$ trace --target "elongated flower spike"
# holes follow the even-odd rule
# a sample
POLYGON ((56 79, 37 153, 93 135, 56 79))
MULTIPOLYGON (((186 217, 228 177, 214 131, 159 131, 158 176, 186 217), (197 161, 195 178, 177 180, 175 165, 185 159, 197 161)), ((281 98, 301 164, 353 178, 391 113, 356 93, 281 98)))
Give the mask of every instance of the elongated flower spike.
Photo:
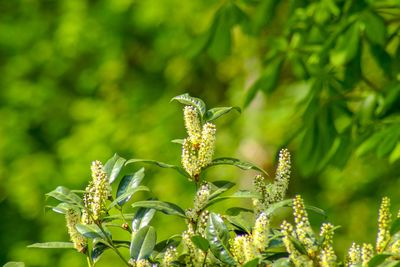
POLYGON ((201 137, 202 133, 201 124, 197 110, 192 106, 185 106, 184 109, 184 119, 185 125, 190 142, 195 146, 200 144, 202 138, 201 137))
POLYGON ((333 242, 334 228, 332 224, 328 223, 324 223, 321 227, 320 235, 323 239, 322 244, 322 249, 320 253, 320 265, 323 267, 329 267, 336 266, 336 260, 337 258, 333 249, 333 242))
POLYGON ((361 250, 360 246, 353 242, 348 252, 346 263, 346 265, 350 267, 351 266, 355 265, 360 264, 362 260, 361 257, 361 250))
POLYGON ((184 140, 184 141, 182 149, 182 155, 181 159, 183 168, 188 172, 191 177, 196 177, 200 174, 201 168, 198 163, 197 155, 195 148, 188 138, 184 140))
POLYGON ((362 246, 361 251, 361 255, 362 265, 363 267, 367 267, 368 265, 368 263, 373 256, 374 255, 373 246, 370 244, 364 243, 362 246))
POLYGON ((261 213, 257 218, 254 227, 252 235, 253 239, 253 243, 258 252, 263 252, 268 244, 267 245, 268 240, 269 222, 268 218, 265 213, 261 213))
POLYGON ((85 237, 78 232, 75 228, 78 223, 80 223, 80 216, 79 211, 78 211, 74 209, 68 209, 65 215, 66 219, 66 223, 70 239, 73 243, 75 248, 78 252, 85 253, 87 248, 87 242, 85 237))
POLYGON ((390 204, 390 200, 388 197, 384 197, 382 200, 379 212, 378 225, 378 231, 376 243, 376 250, 379 254, 380 253, 384 251, 390 239, 390 229, 391 221, 390 204))
POLYGON ((201 138, 200 148, 198 152, 198 161, 201 168, 208 166, 212 161, 212 159, 214 152, 216 137, 216 128, 214 124, 211 123, 207 123, 203 126, 201 138))

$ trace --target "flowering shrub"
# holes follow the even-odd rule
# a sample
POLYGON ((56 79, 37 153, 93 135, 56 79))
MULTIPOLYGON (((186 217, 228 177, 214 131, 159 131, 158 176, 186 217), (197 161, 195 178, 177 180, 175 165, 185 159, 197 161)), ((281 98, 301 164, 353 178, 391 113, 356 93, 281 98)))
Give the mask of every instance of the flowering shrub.
POLYGON ((59 242, 37 243, 30 246, 36 248, 72 248, 86 256, 88 266, 95 266, 105 250, 112 250, 126 266, 313 266, 400 266, 400 210, 395 220, 391 219, 389 198, 384 197, 379 211, 378 232, 376 244, 352 244, 346 258, 342 260, 334 253, 333 238, 336 227, 327 222, 322 224, 319 234, 315 233, 310 224, 308 217, 308 210, 324 215, 323 211, 317 208, 305 205, 299 194, 292 199, 284 199, 289 182, 291 169, 291 160, 289 151, 285 148, 280 151, 274 182, 266 183, 266 172, 254 164, 234 158, 213 158, 216 135, 216 128, 212 121, 233 110, 240 110, 234 107, 221 107, 208 110, 202 100, 183 94, 172 99, 184 104, 184 118, 187 135, 186 139, 173 141, 182 145, 181 167, 152 160, 133 159, 127 160, 115 154, 105 165, 98 161, 94 161, 91 167, 92 179, 84 191, 68 189, 60 186, 46 195, 61 202, 52 208, 54 212, 65 214, 67 228, 71 242, 59 242), (193 199, 193 207, 185 210, 176 204, 154 199, 150 199, 132 202, 131 197, 139 191, 151 191, 148 187, 141 185, 144 175, 144 167, 134 173, 119 177, 123 170, 132 163, 149 163, 164 168, 171 168, 194 183, 197 189, 193 199), (235 184, 229 181, 221 181, 209 182, 203 174, 204 169, 223 164, 232 165, 245 170, 255 170, 260 173, 254 177, 253 190, 241 190, 229 195, 225 195, 235 184), (175 216, 186 221, 187 229, 179 235, 175 235, 163 241, 157 241, 156 229, 150 224, 156 211, 175 216), (230 207, 223 215, 211 212, 210 207, 216 203, 235 198, 252 199, 252 207, 230 207), (275 213, 283 207, 293 207, 293 223, 284 220, 277 229, 271 226, 270 222, 275 213), (116 225, 126 231, 126 240, 114 240, 111 227, 116 225), (134 208, 134 213, 126 213, 124 208, 127 204, 134 208), (129 258, 124 257, 123 249, 129 250, 129 258), (116 188, 116 195, 112 195, 112 186, 116 188))

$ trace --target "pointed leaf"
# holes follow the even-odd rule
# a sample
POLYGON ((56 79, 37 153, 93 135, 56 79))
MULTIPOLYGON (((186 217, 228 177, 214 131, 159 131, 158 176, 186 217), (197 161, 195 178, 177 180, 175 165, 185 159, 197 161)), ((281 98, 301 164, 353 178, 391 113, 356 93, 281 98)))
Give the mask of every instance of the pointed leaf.
POLYGON ((271 215, 278 209, 284 207, 291 207, 292 205, 292 199, 287 199, 273 204, 268 207, 264 212, 267 215, 265 216, 269 216, 271 215))
POLYGON ((133 208, 137 207, 150 208, 157 210, 169 215, 176 215, 181 217, 186 218, 184 210, 175 204, 168 202, 161 201, 155 200, 148 200, 144 201, 139 201, 132 204, 133 208))
POLYGON ((392 236, 395 234, 400 231, 400 218, 396 218, 393 222, 390 230, 391 237, 392 236))
POLYGON ((210 245, 210 249, 213 254, 216 258, 229 265, 235 265, 236 263, 234 259, 230 253, 228 248, 229 234, 228 230, 226 226, 220 216, 214 213, 210 213, 208 222, 206 235, 210 245))
POLYGON ((204 252, 207 252, 208 248, 209 250, 210 245, 208 241, 208 240, 201 236, 197 235, 191 237, 191 241, 195 244, 194 245, 204 252))
POLYGON ((61 203, 60 203, 56 206, 55 207, 49 206, 48 207, 52 209, 54 212, 62 214, 66 214, 67 211, 72 208, 72 209, 77 207, 68 203, 63 202, 61 203))
POLYGON ((201 99, 190 96, 188 93, 186 93, 175 97, 171 99, 171 101, 175 100, 181 103, 186 105, 190 105, 196 108, 201 116, 202 117, 203 117, 206 111, 206 106, 204 102, 201 99))
POLYGON ((205 120, 208 121, 212 121, 216 119, 233 110, 237 110, 240 114, 241 113, 241 109, 238 107, 216 107, 218 108, 213 108, 207 111, 205 115, 205 120))
MULTIPOLYGON (((125 175, 122 179, 118 186, 116 197, 118 198, 123 194, 129 189, 132 189, 138 187, 142 180, 144 176, 144 168, 141 168, 141 169, 133 174, 125 175)), ((130 199, 130 196, 125 198, 120 201, 118 201, 118 205, 122 206, 125 203, 130 199)))
POLYGON ((81 198, 76 194, 72 192, 67 188, 62 186, 58 186, 56 189, 46 194, 46 196, 52 197, 60 201, 72 204, 75 204, 82 208, 83 208, 83 202, 81 198))
POLYGON ((377 255, 376 255, 370 259, 368 263, 368 267, 373 267, 378 266, 382 263, 389 257, 392 255, 388 254, 379 254, 377 255))
POLYGON ((174 139, 170 141, 173 143, 174 143, 182 145, 184 144, 184 139, 174 139))
POLYGON ((132 231, 137 231, 142 228, 148 225, 152 219, 156 211, 155 209, 145 208, 141 207, 136 211, 132 221, 132 231))
POLYGON ((97 263, 96 262, 98 261, 105 250, 111 248, 102 242, 99 242, 94 245, 91 255, 93 262, 97 263))
POLYGON ((244 267, 257 267, 259 262, 259 258, 256 258, 247 262, 243 265, 241 266, 244 267))
POLYGON ((172 247, 177 247, 180 243, 182 239, 182 236, 180 235, 173 235, 173 236, 156 244, 154 250, 160 253, 165 251, 167 248, 172 247))
POLYGON ((2 266, 4 267, 25 267, 25 266, 24 262, 7 262, 7 263, 2 266))
POLYGON ((123 166, 126 161, 127 160, 123 158, 116 154, 114 154, 114 156, 110 159, 108 160, 104 166, 104 170, 106 173, 110 184, 113 183, 118 176, 123 166))
POLYGON ((74 249, 74 244, 71 242, 46 242, 44 243, 35 243, 28 246, 28 248, 53 248, 57 249, 61 248, 65 249, 70 249, 70 248, 74 249))
POLYGON ((223 157, 221 158, 217 158, 212 161, 209 165, 204 168, 205 169, 213 166, 220 165, 232 165, 244 170, 255 170, 260 172, 267 176, 269 176, 267 172, 261 168, 249 162, 239 160, 239 159, 227 157, 223 157))
POLYGON ((140 191, 149 191, 149 188, 145 186, 138 186, 140 187, 133 188, 129 188, 122 194, 118 197, 109 205, 108 210, 109 210, 113 207, 118 204, 121 206, 129 200, 131 196, 140 191), (119 204, 120 203, 122 204, 119 204))
POLYGON ((146 226, 145 227, 140 229, 139 231, 132 235, 132 239, 130 249, 130 255, 131 259, 137 260, 144 259, 148 258, 151 254, 152 253, 156 243, 156 232, 153 226, 146 226))
MULTIPOLYGON (((99 227, 95 224, 85 225, 87 224, 77 224, 76 227, 76 229, 79 233, 88 238, 94 239, 95 238, 99 238, 103 240, 107 240, 106 236, 104 234, 99 227)), ((111 237, 111 233, 109 231, 108 233, 106 232, 109 237, 111 237)))
POLYGON ((236 184, 229 181, 214 181, 216 182, 212 182, 212 185, 216 187, 217 189, 211 194, 209 198, 210 200, 218 196, 231 188, 236 184))
POLYGON ((177 171, 184 176, 188 178, 191 178, 191 176, 182 168, 178 166, 165 163, 153 160, 139 159, 131 159, 127 161, 126 161, 125 165, 127 165, 133 163, 138 163, 138 162, 142 163, 146 163, 155 165, 162 168, 169 168, 173 169, 177 171))
POLYGON ((252 199, 255 198, 260 198, 260 195, 257 193, 249 191, 243 190, 239 191, 238 191, 231 195, 227 196, 217 197, 210 200, 208 202, 205 206, 205 208, 206 208, 212 205, 221 201, 229 199, 248 198, 252 199))

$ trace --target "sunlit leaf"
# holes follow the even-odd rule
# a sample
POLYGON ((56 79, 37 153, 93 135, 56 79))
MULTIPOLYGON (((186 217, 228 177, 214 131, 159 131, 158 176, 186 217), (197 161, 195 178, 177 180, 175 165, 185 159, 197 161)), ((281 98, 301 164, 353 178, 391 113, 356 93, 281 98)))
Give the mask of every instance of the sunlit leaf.
POLYGON ((220 117, 227 113, 228 113, 233 110, 235 110, 241 113, 241 109, 238 107, 216 107, 218 108, 213 108, 207 111, 205 115, 205 120, 207 121, 211 121, 215 120, 220 117))
POLYGON ((222 157, 224 158, 219 158, 213 159, 213 161, 207 166, 204 168, 206 169, 213 166, 220 165, 230 165, 235 166, 241 169, 246 170, 255 170, 260 172, 267 176, 268 176, 268 173, 266 171, 259 167, 249 162, 244 161, 234 158, 226 157, 222 157))
POLYGON ((155 209, 147 208, 140 207, 135 213, 133 218, 132 221, 132 231, 137 231, 142 228, 148 225, 152 219, 156 211, 155 209))
POLYGON ((210 245, 208 241, 208 240, 201 236, 197 235, 191 237, 191 241, 193 242, 195 246, 202 250, 204 252, 205 252, 209 249, 210 245))
POLYGON ((155 200, 147 200, 145 201, 138 201, 132 204, 132 208, 138 207, 155 209, 156 210, 164 213, 170 215, 176 215, 181 217, 186 218, 184 210, 175 204, 168 202, 161 201, 155 200))
POLYGON ((132 235, 133 237, 131 242, 130 251, 130 255, 131 259, 137 260, 144 259, 148 258, 151 254, 153 250, 156 243, 156 232, 153 226, 145 226, 132 235))
POLYGON ((175 97, 171 99, 171 101, 175 100, 185 105, 190 105, 196 108, 201 116, 202 117, 203 117, 206 111, 206 106, 204 102, 201 99, 190 96, 188 93, 186 93, 175 97))
POLYGON ((61 248, 66 249, 74 249, 74 244, 71 242, 46 242, 44 243, 35 243, 28 246, 30 248, 50 248, 57 249, 61 248))
POLYGON ((106 173, 110 184, 113 183, 118 176, 123 166, 126 161, 127 160, 123 158, 116 154, 114 154, 114 156, 110 159, 108 160, 104 166, 104 170, 106 173))
POLYGON ((149 191, 149 188, 145 186, 139 186, 137 187, 133 187, 126 189, 124 193, 123 193, 119 196, 112 202, 110 204, 108 207, 108 209, 110 209, 116 205, 118 204, 121 206, 129 200, 129 198, 137 192, 142 191, 149 191))
POLYGON ((162 168, 169 168, 173 169, 177 171, 184 176, 188 178, 192 177, 183 169, 184 168, 178 166, 165 163, 153 160, 141 159, 131 159, 127 161, 126 161, 125 165, 136 163, 146 163, 155 165, 162 168))

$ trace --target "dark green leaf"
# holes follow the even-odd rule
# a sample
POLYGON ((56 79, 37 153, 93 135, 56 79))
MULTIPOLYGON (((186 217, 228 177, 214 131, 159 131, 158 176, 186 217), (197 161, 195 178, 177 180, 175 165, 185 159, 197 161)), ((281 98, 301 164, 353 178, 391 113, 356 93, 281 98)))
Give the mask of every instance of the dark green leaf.
POLYGON ((260 90, 267 94, 271 94, 276 88, 278 83, 279 78, 281 69, 284 61, 282 57, 276 57, 266 63, 267 65, 262 72, 260 77, 255 83, 252 87, 256 88, 258 89, 252 89, 254 88, 249 89, 250 91, 255 90, 260 90))
POLYGON ((379 143, 379 145, 377 151, 377 156, 381 158, 384 156, 388 155, 395 147, 399 141, 399 134, 396 129, 393 129, 393 131, 389 131, 379 143))
POLYGON ((24 262, 7 262, 7 263, 2 266, 4 267, 25 267, 25 266, 24 262))
MULTIPOLYGON (((99 227, 95 224, 85 225, 87 224, 77 224, 76 227, 76 229, 79 233, 88 238, 94 239, 95 238, 99 238, 103 240, 107 240, 106 236, 104 234, 99 227)), ((110 237, 111 237, 111 233, 106 231, 107 235, 110 237)))
POLYGON ((238 159, 234 158, 226 157, 222 157, 224 158, 217 158, 212 161, 205 169, 213 166, 220 165, 232 165, 244 170, 255 170, 260 172, 267 176, 268 176, 268 173, 261 168, 249 162, 242 161, 238 159))
MULTIPOLYGON (((144 177, 144 168, 141 168, 141 169, 133 174, 126 175, 124 176, 119 184, 116 195, 117 199, 129 189, 138 187, 144 177)), ((130 199, 130 195, 120 201, 118 201, 118 205, 122 206, 125 203, 130 199)))
POLYGON ((359 27, 358 23, 353 23, 346 31, 344 34, 339 37, 335 48, 332 52, 330 57, 331 61, 334 66, 341 66, 347 63, 353 59, 357 54, 360 44, 360 38, 359 27))
POLYGON ((46 242, 44 243, 35 243, 28 246, 28 248, 53 248, 57 249, 61 248, 66 249, 74 248, 74 244, 71 242, 46 242))
POLYGON ((251 232, 252 224, 251 224, 249 219, 244 217, 239 214, 238 216, 226 216, 226 218, 235 228, 244 233, 250 234, 249 233, 251 232))
POLYGON ((237 110, 240 114, 241 113, 241 109, 238 107, 216 107, 218 108, 213 108, 207 111, 205 115, 205 120, 208 121, 212 121, 233 110, 237 110))
POLYGON ((154 209, 146 208, 142 208, 137 209, 133 218, 132 223, 132 231, 137 231, 142 228, 148 225, 152 219, 154 215, 156 210, 154 209))
POLYGON ((400 231, 400 218, 396 218, 393 222, 391 226, 390 232, 391 236, 392 236, 398 232, 400 231))
POLYGON ((230 22, 230 14, 224 6, 216 12, 213 23, 212 28, 213 31, 208 46, 207 51, 210 56, 215 60, 219 60, 226 56, 230 53, 231 47, 231 28, 232 26, 230 22))
POLYGON ((264 212, 267 216, 269 216, 273 214, 277 209, 284 207, 291 207, 293 202, 292 199, 287 199, 273 204, 268 207, 264 212))
POLYGON ((142 191, 149 191, 148 187, 144 186, 140 186, 133 188, 129 188, 122 194, 118 197, 109 205, 108 210, 109 210, 113 207, 118 204, 121 206, 133 195, 137 192, 142 191), (119 204, 120 203, 122 204, 119 204))
POLYGON ((194 245, 204 252, 207 252, 208 248, 209 250, 210 245, 207 239, 203 238, 202 236, 196 235, 191 237, 191 241, 195 244, 194 245))
POLYGON ((176 215, 181 217, 186 218, 184 210, 175 204, 168 202, 161 201, 155 200, 148 200, 144 201, 139 201, 132 204, 132 207, 136 207, 151 208, 162 212, 169 215, 176 215))
POLYGON ((183 145, 184 141, 184 139, 174 139, 170 141, 173 143, 174 143, 178 144, 183 145))
POLYGON ((105 244, 101 242, 98 242, 94 245, 91 255, 93 262, 97 262, 98 261, 105 250, 111 248, 105 244))
POLYGON ((236 192, 232 195, 219 197, 214 198, 208 201, 209 202, 205 205, 205 209, 206 208, 214 204, 224 200, 230 199, 249 198, 251 199, 256 198, 260 198, 260 195, 257 193, 249 191, 243 190, 236 192))
POLYGON ((216 182, 212 182, 212 185, 216 187, 217 189, 209 196, 209 200, 214 198, 218 196, 231 188, 236 184, 229 181, 214 181, 216 182))
POLYGON ((60 201, 72 204, 75 204, 82 208, 83 208, 83 203, 81 198, 76 194, 72 192, 67 188, 62 186, 58 186, 56 189, 46 194, 46 195, 54 198, 60 201))
POLYGON ((165 251, 167 248, 172 247, 177 247, 180 243, 182 238, 181 235, 175 235, 171 237, 156 244, 154 250, 160 253, 165 251))
POLYGON ((371 11, 368 11, 363 13, 361 17, 364 28, 364 31, 366 36, 371 43, 381 45, 379 46, 383 46, 385 45, 386 37, 386 29, 387 29, 383 18, 376 14, 371 11))
POLYGON ((253 259, 249 261, 242 265, 242 267, 257 267, 260 260, 258 259, 260 258, 256 258, 254 259, 253 259))
POLYGON ((126 161, 127 160, 123 158, 116 154, 114 154, 114 156, 110 159, 108 160, 104 166, 104 170, 106 173, 110 184, 113 183, 118 176, 123 166, 126 161))
POLYGON ((186 105, 190 105, 196 108, 198 111, 201 117, 203 117, 206 111, 206 106, 204 102, 201 99, 190 96, 188 93, 186 93, 175 97, 171 99, 171 101, 175 100, 181 103, 186 105))
POLYGON ((132 239, 130 249, 130 255, 131 259, 137 260, 144 259, 148 258, 151 254, 153 250, 156 243, 156 232, 153 226, 145 226, 132 235, 132 239))
POLYGON ((134 163, 146 163, 155 165, 162 168, 169 168, 173 169, 177 171, 184 176, 188 178, 190 178, 190 175, 182 168, 178 166, 174 165, 168 164, 161 162, 153 160, 139 159, 131 159, 127 161, 126 161, 125 165, 131 164, 134 163))
POLYGON ((327 216, 324 210, 321 209, 314 206, 306 205, 305 204, 305 209, 309 211, 311 211, 326 218, 327 216))
POLYGON ((259 91, 259 87, 254 85, 248 89, 246 93, 244 102, 243 105, 245 109, 253 100, 256 96, 259 91))
POLYGON ((207 231, 206 235, 210 245, 210 249, 213 254, 216 258, 229 265, 235 265, 236 263, 230 253, 228 248, 229 234, 228 230, 226 226, 220 216, 214 213, 210 213, 207 227, 207 231))
POLYGON ((389 257, 392 256, 389 254, 378 254, 371 258, 369 262, 368 263, 368 267, 373 267, 378 266, 382 263, 389 257))

